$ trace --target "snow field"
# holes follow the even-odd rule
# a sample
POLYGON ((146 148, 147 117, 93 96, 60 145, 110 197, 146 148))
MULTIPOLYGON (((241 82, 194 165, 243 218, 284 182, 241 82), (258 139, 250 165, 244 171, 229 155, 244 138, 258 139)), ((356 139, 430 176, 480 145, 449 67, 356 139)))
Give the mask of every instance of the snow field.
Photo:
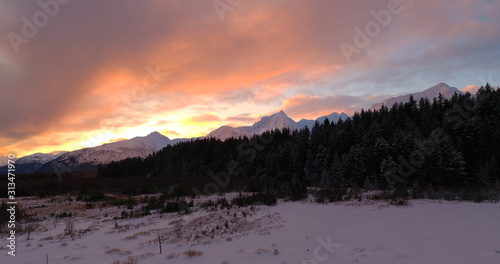
MULTIPOLYGON (((378 201, 333 203, 325 205, 306 202, 281 202, 271 207, 260 206, 213 210, 197 208, 189 215, 169 214, 154 214, 140 218, 116 219, 124 209, 113 207, 87 209, 84 202, 65 201, 63 197, 42 199, 24 198, 19 201, 28 211, 47 218, 39 223, 28 242, 26 233, 18 236, 16 257, 8 256, 4 245, 0 245, 3 255, 1 263, 25 264, 44 263, 47 254, 51 263, 218 263, 277 263, 368 263, 372 264, 453 263, 500 263, 500 204, 417 200, 410 200, 411 205, 404 207, 389 206, 387 202, 378 201), (78 212, 71 218, 50 218, 51 213, 58 214, 64 211, 78 212), (68 222, 74 222, 74 236, 67 235, 68 222), (159 250, 158 233, 162 244, 162 254, 159 250)), ((213 196, 196 199, 195 205, 210 199, 215 200, 220 197, 213 196)), ((233 197, 238 194, 228 194, 225 198, 233 197)))

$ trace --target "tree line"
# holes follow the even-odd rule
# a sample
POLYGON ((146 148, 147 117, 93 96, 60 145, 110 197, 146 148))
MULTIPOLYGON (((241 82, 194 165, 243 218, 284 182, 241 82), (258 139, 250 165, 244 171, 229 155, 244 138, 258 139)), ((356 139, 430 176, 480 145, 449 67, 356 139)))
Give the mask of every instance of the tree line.
MULTIPOLYGON (((468 93, 455 95, 449 99, 440 96, 431 100, 425 99, 416 100, 412 97, 408 102, 396 104, 389 108, 384 106, 377 110, 362 110, 346 120, 316 122, 313 127, 296 130, 285 129, 268 131, 259 136, 232 138, 223 141, 213 138, 198 139, 169 146, 143 159, 133 158, 98 166, 98 177, 170 177, 174 178, 205 177, 228 170, 228 163, 235 169, 231 177, 252 179, 259 183, 260 190, 264 184, 266 190, 283 188, 300 192, 307 186, 341 189, 355 188, 374 189, 390 189, 399 186, 465 187, 490 188, 500 181, 500 169, 498 162, 500 151, 500 88, 493 88, 487 84, 474 95, 468 93), (259 137, 270 139, 264 144, 259 144, 259 137)), ((256 186, 244 186, 249 190, 256 186)))

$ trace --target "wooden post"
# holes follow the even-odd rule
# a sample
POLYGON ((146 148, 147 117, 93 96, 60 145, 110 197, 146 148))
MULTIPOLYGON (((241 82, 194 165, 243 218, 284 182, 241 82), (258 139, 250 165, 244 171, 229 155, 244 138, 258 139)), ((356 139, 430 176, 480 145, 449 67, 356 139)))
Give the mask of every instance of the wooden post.
POLYGON ((160 254, 162 254, 161 239, 160 235, 160 231, 158 229, 158 238, 159 244, 160 254))
POLYGON ((46 254, 46 264, 48 264, 49 263, 48 258, 48 254, 46 254))

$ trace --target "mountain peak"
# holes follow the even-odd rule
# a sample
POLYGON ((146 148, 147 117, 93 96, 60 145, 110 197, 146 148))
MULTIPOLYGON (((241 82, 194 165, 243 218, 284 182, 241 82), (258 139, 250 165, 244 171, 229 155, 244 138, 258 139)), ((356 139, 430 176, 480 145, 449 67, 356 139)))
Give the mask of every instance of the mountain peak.
POLYGON ((454 87, 452 87, 445 83, 441 82, 436 85, 433 86, 422 92, 422 93, 426 94, 430 93, 434 93, 438 95, 440 93, 446 97, 450 97, 453 96, 454 93, 460 93, 462 92, 458 89, 454 87))
POLYGON ((432 87, 441 86, 451 87, 449 85, 443 82, 441 82, 436 85, 432 87))
POLYGON ((157 150, 161 149, 165 147, 171 143, 171 140, 167 137, 156 131, 154 132, 153 132, 142 138, 152 144, 157 150))
MULTIPOLYGON (((287 119, 290 117, 282 110, 280 110, 280 111, 269 116, 267 117, 270 118, 274 118, 287 119)), ((265 116, 264 118, 266 118, 265 116)))
POLYGON ((245 132, 241 131, 237 128, 234 128, 230 126, 224 125, 226 126, 222 126, 215 130, 209 133, 206 137, 209 138, 214 137, 212 138, 217 138, 221 140, 225 140, 232 137, 235 138, 241 137, 248 136, 245 132))
POLYGON ((154 138, 158 138, 165 139, 165 138, 169 139, 169 138, 160 133, 156 131, 155 131, 153 132, 152 132, 146 136, 145 137, 145 138, 149 138, 153 139, 154 138))

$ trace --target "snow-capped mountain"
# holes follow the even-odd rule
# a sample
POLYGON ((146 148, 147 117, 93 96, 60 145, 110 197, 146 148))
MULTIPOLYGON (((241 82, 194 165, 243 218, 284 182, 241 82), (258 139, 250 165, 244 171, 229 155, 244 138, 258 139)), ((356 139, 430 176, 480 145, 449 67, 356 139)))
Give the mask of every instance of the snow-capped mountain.
POLYGON ((232 137, 236 138, 246 136, 250 136, 262 133, 269 130, 286 128, 295 129, 299 128, 296 122, 292 119, 287 116, 285 112, 281 111, 272 115, 263 117, 261 120, 255 123, 251 126, 246 126, 234 128, 229 126, 223 126, 213 131, 206 136, 208 138, 212 137, 217 139, 224 140, 232 137))
POLYGON ((322 123, 327 119, 331 122, 336 122, 340 119, 345 120, 350 117, 349 116, 343 112, 341 113, 333 112, 331 114, 317 118, 318 119, 314 120, 303 119, 298 122, 297 123, 300 128, 308 127, 310 129, 314 126, 315 122, 322 123))
POLYGON ((251 126, 237 128, 241 131, 246 134, 253 135, 257 134, 261 134, 268 130, 288 128, 293 129, 297 129, 299 128, 297 124, 294 120, 287 116, 283 110, 279 112, 274 114, 270 116, 265 116, 259 121, 255 123, 251 126))
MULTIPOLYGON (((15 169, 16 173, 32 173, 39 169, 45 164, 57 158, 59 156, 54 154, 48 153, 37 153, 19 158, 15 160, 15 169)), ((5 166, 0 167, 0 174, 7 172, 7 166, 3 165, 5 166)))
POLYGON ((336 123, 339 119, 345 120, 350 117, 345 113, 343 112, 339 114, 339 113, 334 112, 330 114, 325 116, 320 117, 315 120, 320 123, 321 123, 325 121, 325 119, 328 119, 331 123, 332 121, 336 123))
POLYGON ((37 153, 22 157, 16 160, 16 165, 34 163, 44 164, 46 163, 57 158, 57 155, 49 153, 37 153))
POLYGON ((325 116, 323 116, 315 120, 309 120, 303 119, 298 122, 296 122, 288 116, 284 111, 281 111, 272 115, 264 117, 259 121, 250 126, 237 127, 235 128, 228 126, 223 126, 213 131, 206 136, 208 138, 212 137, 217 139, 224 140, 232 137, 236 138, 246 136, 258 135, 270 130, 288 128, 292 130, 303 128, 307 126, 311 129, 315 122, 315 121, 322 122, 327 118, 331 121, 337 122, 339 118, 343 119, 347 119, 348 115, 344 113, 339 114, 335 112, 325 116))
POLYGON ((436 97, 438 97, 440 93, 446 98, 450 98, 456 93, 460 94, 464 93, 455 87, 451 87, 445 83, 440 83, 434 86, 433 86, 428 89, 421 92, 413 93, 390 98, 382 102, 373 105, 369 110, 375 110, 380 109, 381 106, 384 105, 390 109, 394 104, 399 103, 404 103, 409 101, 411 95, 414 97, 414 100, 418 101, 422 98, 427 98, 431 100, 436 97))
MULTIPOLYGON (((98 164, 106 164, 112 162, 134 157, 141 157, 143 158, 169 145, 175 144, 174 142, 167 137, 157 132, 154 132, 144 137, 136 137, 131 139, 114 142, 95 147, 81 149, 65 153, 41 167, 37 172, 52 172, 55 170, 62 172, 76 170, 94 170, 98 164)), ((179 143, 179 140, 174 141, 179 143)))
POLYGON ((7 165, 8 161, 8 157, 6 156, 0 156, 0 167, 7 165))
POLYGON ((241 132, 239 128, 234 128, 230 126, 221 126, 221 127, 209 133, 206 137, 209 138, 215 138, 223 140, 233 137, 233 138, 237 138, 251 135, 242 131, 241 132))

